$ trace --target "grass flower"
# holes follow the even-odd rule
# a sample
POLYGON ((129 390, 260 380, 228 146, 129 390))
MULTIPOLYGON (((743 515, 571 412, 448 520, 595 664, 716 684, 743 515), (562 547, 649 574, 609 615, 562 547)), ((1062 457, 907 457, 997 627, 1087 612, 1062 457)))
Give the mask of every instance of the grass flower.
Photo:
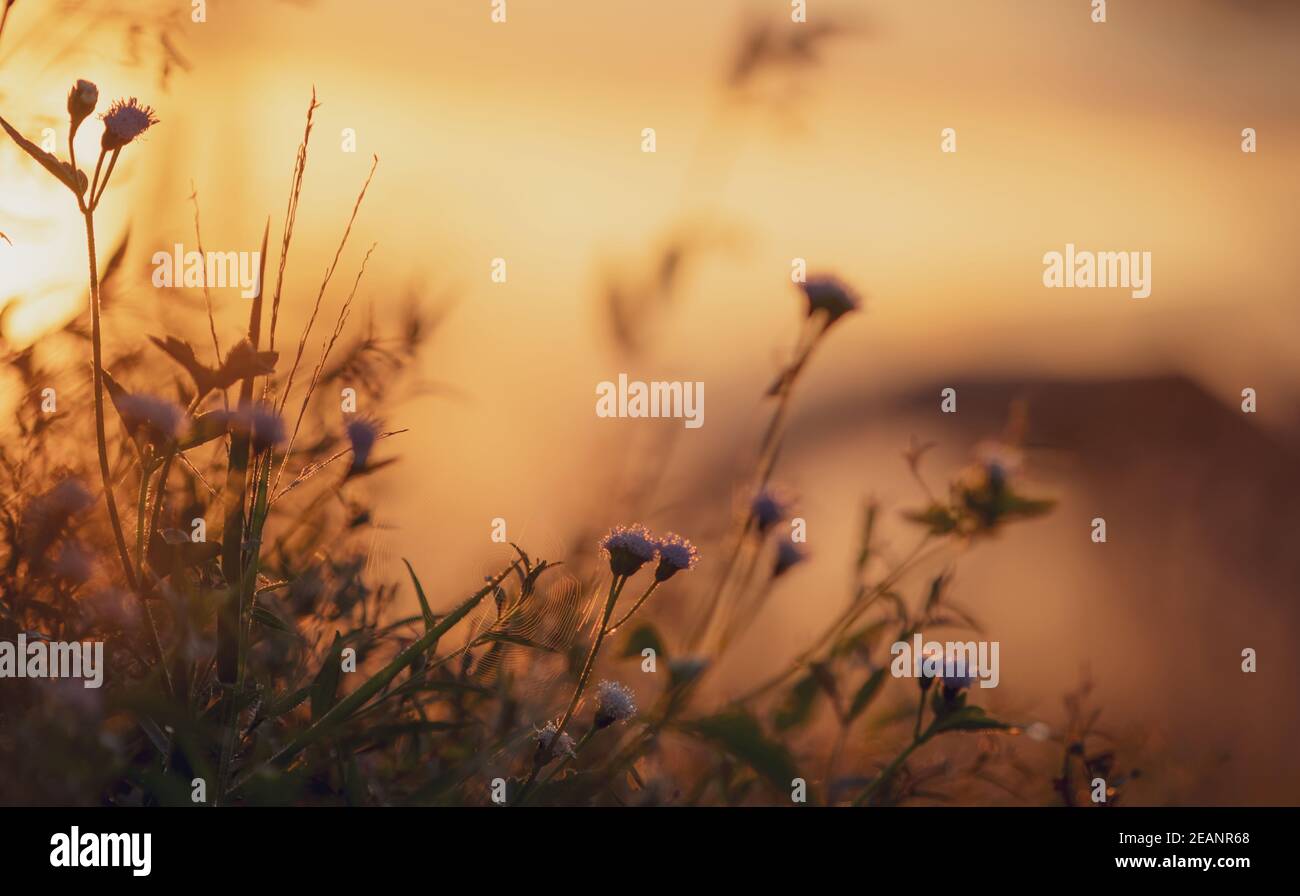
POLYGON ((666 581, 678 572, 694 568, 699 559, 699 551, 690 541, 674 533, 669 533, 658 541, 658 547, 660 560, 655 571, 655 579, 659 582, 666 581))
POLYGON ((114 102, 102 117, 105 127, 101 143, 104 152, 113 152, 129 144, 159 122, 150 106, 140 104, 134 96, 126 100, 120 99, 114 102))
POLYGON ((601 554, 609 559, 611 569, 617 577, 627 577, 636 573, 644 564, 653 560, 659 551, 659 542, 647 528, 637 523, 630 526, 616 526, 599 543, 601 554))
POLYGON ((605 679, 597 685, 597 706, 595 716, 595 725, 598 730, 619 722, 624 722, 635 716, 637 711, 632 690, 623 684, 605 679))

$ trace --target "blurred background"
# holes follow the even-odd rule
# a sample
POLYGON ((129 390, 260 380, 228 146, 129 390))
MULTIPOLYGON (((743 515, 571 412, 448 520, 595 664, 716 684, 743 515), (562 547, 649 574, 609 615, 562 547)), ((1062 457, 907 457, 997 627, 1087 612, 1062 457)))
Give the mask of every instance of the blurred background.
MULTIPOLYGON (((809 2, 808 23, 794 24, 783 0, 639 5, 582 0, 509 0, 507 22, 493 23, 489 1, 211 2, 201 24, 179 2, 16 2, 0 43, 0 113, 27 135, 63 130, 67 86, 78 76, 153 105, 163 123, 124 162, 100 215, 104 251, 131 231, 113 340, 120 347, 165 327, 205 327, 202 293, 150 287, 152 253, 193 242, 195 192, 208 250, 255 250, 267 218, 278 233, 312 89, 320 100, 283 310, 289 333, 302 326, 372 159, 380 164, 324 309, 337 309, 368 246, 377 241, 355 316, 385 321, 411 296, 442 317, 416 397, 384 414, 401 435, 401 463, 377 475, 376 564, 412 556, 450 604, 484 568, 493 518, 505 518, 511 539, 548 558, 595 547, 575 534, 631 520, 687 533, 716 558, 768 410, 762 392, 794 344, 802 311, 790 261, 840 276, 866 295, 866 313, 838 325, 801 383, 777 479, 798 497, 814 562, 787 579, 711 685, 723 698, 800 651, 843 604, 864 499, 880 499, 903 552, 902 510, 924 500, 900 455, 912 437, 937 443, 924 468, 940 488, 980 440, 1000 432, 1014 401, 1028 409, 1029 477, 1061 504, 1045 521, 1014 529, 957 565, 956 591, 1002 648, 1001 687, 980 695, 1009 715, 1052 721, 1085 667, 1096 684, 1105 727, 1159 755, 1149 799, 1191 803, 1300 802, 1293 738, 1300 725, 1293 657, 1300 632, 1300 466, 1297 253, 1300 4, 1115 0, 1099 26, 1084 2, 809 2), (1083 249, 1151 251, 1153 292, 1141 301, 1122 290, 1044 290, 1042 256, 1070 241, 1083 249), (595 417, 595 383, 618 377, 705 382, 705 425, 595 417), (938 413, 942 388, 958 390, 958 414, 938 413), (1090 520, 1107 518, 1109 543, 1091 543, 1090 520), (1240 392, 1258 390, 1258 414, 1242 414, 1240 392), (940 153, 941 129, 956 129, 958 152, 940 153), (1258 673, 1239 671, 1246 647, 1259 652, 1258 673), (1245 127, 1257 130, 1259 152, 1240 152, 1245 127), (643 128, 656 129, 656 153, 641 152, 643 128), (506 259, 507 282, 490 279, 493 258, 506 259), (356 153, 342 151, 346 128, 356 130, 356 153)), ((82 227, 58 187, 11 147, 0 153, 0 335, 12 347, 36 345, 84 304, 82 227)), ((216 292, 218 326, 237 332, 248 310, 235 291, 216 292)), ((684 615, 689 589, 653 612, 684 615)))

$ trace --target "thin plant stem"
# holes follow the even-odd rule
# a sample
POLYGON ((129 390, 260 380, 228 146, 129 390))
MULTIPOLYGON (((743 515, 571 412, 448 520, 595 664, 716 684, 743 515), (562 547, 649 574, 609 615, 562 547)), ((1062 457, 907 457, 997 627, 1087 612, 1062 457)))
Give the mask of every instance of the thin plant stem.
POLYGON ((624 615, 616 622, 609 626, 607 634, 613 634, 624 624, 628 621, 657 588, 660 583, 658 579, 655 579, 642 595, 624 615))
MULTIPOLYGON (((628 580, 627 576, 615 575, 611 583, 609 593, 592 646, 585 661, 572 697, 550 742, 552 751, 558 747, 565 729, 579 704, 592 671, 600 648, 609 630, 608 625, 612 612, 624 586, 628 580)), ((516 799, 516 805, 522 804, 533 787, 546 763, 536 761, 532 770, 516 799)))
POLYGON ((909 756, 934 735, 938 721, 937 717, 923 733, 920 726, 928 689, 922 690, 918 707, 917 722, 911 743, 882 771, 854 801, 853 806, 866 805, 882 787, 889 782, 909 756))
POLYGON ((141 455, 140 466, 140 485, 138 493, 135 556, 135 565, 137 569, 143 571, 144 555, 145 527, 148 504, 148 491, 153 469, 150 463, 152 455, 141 455))
MULTIPOLYGON (((121 151, 119 147, 119 149, 114 150, 109 162, 109 166, 105 172, 102 180, 99 183, 97 194, 92 185, 90 207, 93 211, 97 207, 102 198, 112 174, 121 151)), ((102 151, 101 154, 101 163, 103 156, 102 151)))
POLYGON ((626 576, 616 576, 612 582, 597 634, 580 675, 577 685, 566 711, 557 727, 555 738, 552 743, 558 745, 559 739, 577 708, 594 667, 599 650, 609 630, 608 623, 616 603, 628 579, 626 576))
MULTIPOLYGON (((825 323, 818 330, 813 318, 808 318, 801 329, 794 360, 780 375, 775 392, 777 403, 760 442, 756 478, 752 494, 758 494, 767 486, 779 455, 780 438, 792 399, 794 384, 826 329, 825 323)), ((740 526, 727 560, 723 566, 692 639, 698 649, 703 645, 713 626, 713 622, 748 537, 753 530, 756 520, 751 503, 740 526)))
POLYGON ((97 451, 107 510, 127 584, 132 591, 138 591, 136 575, 132 567, 114 495, 106 442, 103 391, 102 345, 99 280, 97 267, 93 211, 87 210, 84 214, 87 238, 89 273, 91 291, 93 386, 97 451))
POLYGON ((103 393, 102 339, 100 295, 93 214, 93 207, 83 209, 87 240, 89 281, 90 285, 92 317, 92 379, 96 432, 96 445, 107 510, 128 589, 139 596, 164 676, 171 691, 170 676, 166 667, 166 658, 151 607, 142 590, 130 557, 114 494, 112 476, 108 460, 103 393))
POLYGON ((572 753, 566 755, 538 782, 538 786, 543 786, 551 781, 573 762, 591 740, 598 729, 594 723, 583 735, 576 744, 572 753))

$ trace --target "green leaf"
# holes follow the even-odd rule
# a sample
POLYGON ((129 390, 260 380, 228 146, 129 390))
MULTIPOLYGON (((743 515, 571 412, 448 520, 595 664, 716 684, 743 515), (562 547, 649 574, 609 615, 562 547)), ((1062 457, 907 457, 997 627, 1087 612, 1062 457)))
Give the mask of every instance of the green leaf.
POLYGON ((905 518, 928 528, 933 535, 945 535, 955 530, 958 525, 958 521, 948 508, 938 504, 934 504, 922 511, 907 511, 903 514, 905 518))
POLYGON ((313 683, 311 693, 311 706, 313 723, 319 720, 337 701, 337 691, 341 673, 341 657, 343 646, 343 638, 337 630, 330 651, 313 683))
POLYGON ((421 608, 426 627, 426 633, 435 623, 435 618, 421 584, 417 577, 409 560, 402 559, 407 568, 415 588, 416 592, 421 608))
POLYGON ((879 692, 884 681, 887 668, 883 667, 874 671, 859 689, 854 697, 848 713, 849 720, 855 720, 867 708, 879 692))
POLYGON ((948 731, 1001 730, 1011 727, 988 716, 981 707, 967 705, 935 721, 933 728, 935 734, 948 731))
POLYGON ((227 434, 230 428, 230 414, 223 410, 218 410, 205 413, 193 419, 187 436, 178 446, 178 450, 185 451, 227 434))
POLYGON ((792 686, 785 699, 778 707, 773 716, 773 722, 777 729, 783 732, 804 724, 810 718, 816 697, 820 689, 817 678, 811 673, 801 678, 792 686))
POLYGON ((784 746, 766 737, 758 721, 748 712, 737 710, 698 720, 686 725, 684 730, 699 738, 713 743, 751 767, 777 791, 788 792, 793 779, 799 776, 792 758, 784 746))
POLYGON ((664 660, 668 659, 668 652, 658 631, 651 623, 641 623, 628 637, 621 656, 625 658, 636 656, 641 656, 645 649, 653 649, 657 660, 664 660))
POLYGON ((58 179, 72 190, 79 196, 84 196, 89 181, 83 171, 73 169, 71 165, 58 159, 24 137, 0 116, 0 125, 20 147, 58 179))
POLYGON ((296 630, 277 616, 269 609, 261 605, 257 605, 253 608, 252 617, 254 621, 266 628, 296 637, 299 635, 296 630))
POLYGON ((1025 519, 1037 517, 1047 514, 1055 507, 1056 501, 1051 499, 1035 499, 1025 498, 1009 492, 1004 502, 1005 514, 1010 517, 1025 519))
POLYGON ((263 709, 262 716, 268 719, 273 719, 290 712, 302 703, 312 693, 312 687, 303 687, 275 699, 263 709))

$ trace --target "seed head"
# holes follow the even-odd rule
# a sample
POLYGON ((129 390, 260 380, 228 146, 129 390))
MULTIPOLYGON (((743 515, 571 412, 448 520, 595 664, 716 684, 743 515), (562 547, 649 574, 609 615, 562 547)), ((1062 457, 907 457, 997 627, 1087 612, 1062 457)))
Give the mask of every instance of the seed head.
POLYGON ((153 109, 146 105, 141 105, 134 96, 127 100, 117 99, 103 116, 105 129, 101 144, 104 151, 115 151, 130 143, 160 121, 155 116, 153 109))
POLYGON ((603 729, 615 723, 629 720, 638 712, 634 700, 634 694, 631 689, 618 682, 603 680, 597 687, 597 705, 595 717, 595 725, 597 729, 603 729))
POLYGON ((553 747, 558 726, 553 722, 548 722, 544 728, 535 731, 534 737, 538 742, 538 747, 534 760, 543 765, 556 755, 564 754, 571 757, 576 755, 575 750, 576 743, 570 735, 565 733, 560 736, 559 743, 553 747))

